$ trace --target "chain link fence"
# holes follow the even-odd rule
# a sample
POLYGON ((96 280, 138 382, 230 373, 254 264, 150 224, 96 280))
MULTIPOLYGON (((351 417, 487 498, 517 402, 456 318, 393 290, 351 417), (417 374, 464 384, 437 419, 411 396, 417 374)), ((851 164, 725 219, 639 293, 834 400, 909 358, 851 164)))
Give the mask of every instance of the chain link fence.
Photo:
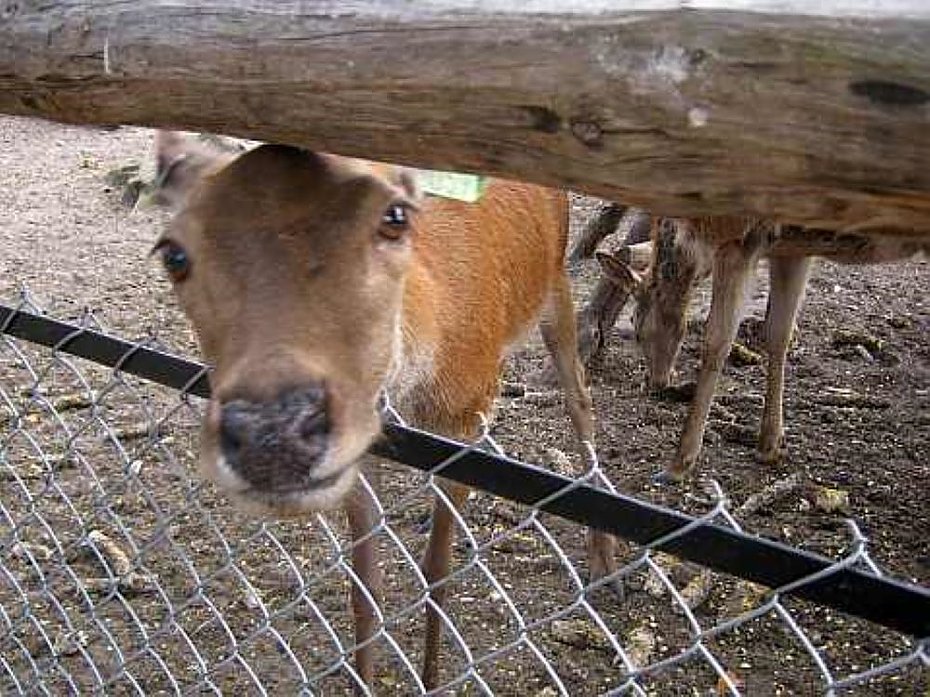
POLYGON ((152 338, 132 344, 103 336, 93 315, 69 325, 45 321, 27 295, 0 316, 0 688, 3 694, 185 694, 202 692, 257 694, 416 694, 424 691, 418 675, 430 588, 417 565, 425 546, 437 474, 466 480, 510 498, 476 491, 456 517, 457 537, 446 605, 441 693, 518 695, 669 694, 927 694, 929 679, 930 592, 884 579, 869 556, 866 541, 851 521, 846 555, 829 561, 741 534, 739 520, 749 510, 798 491, 800 477, 789 477, 737 507, 711 481, 703 515, 693 519, 590 486, 609 486, 592 453, 584 476, 571 480, 505 458, 487 428, 479 441, 464 448, 406 428, 387 404, 388 440, 375 449, 416 467, 375 460, 363 485, 376 492, 381 511, 375 535, 386 584, 379 612, 377 679, 363 686, 352 669, 353 637, 348 591, 358 581, 351 569, 351 546, 344 519, 337 513, 290 521, 259 521, 237 512, 196 474, 197 435, 206 381, 203 367, 162 354, 152 338), (583 530, 580 521, 623 535, 616 575, 590 584, 584 571, 583 530))

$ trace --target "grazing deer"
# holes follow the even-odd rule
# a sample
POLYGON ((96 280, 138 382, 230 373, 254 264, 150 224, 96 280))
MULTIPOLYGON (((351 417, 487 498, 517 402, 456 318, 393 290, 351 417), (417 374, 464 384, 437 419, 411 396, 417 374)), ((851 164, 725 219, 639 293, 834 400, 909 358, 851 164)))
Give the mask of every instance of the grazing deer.
MULTIPOLYGON (((375 503, 356 488, 358 462, 380 430, 378 397, 386 388, 395 407, 412 423, 457 438, 473 438, 497 393, 500 368, 506 352, 538 322, 546 346, 556 363, 574 430, 583 444, 594 437, 591 403, 577 355, 572 301, 563 263, 568 227, 568 200, 563 192, 496 179, 474 205, 447 199, 421 199, 411 172, 400 168, 276 145, 264 145, 237 157, 212 152, 171 132, 157 136, 157 161, 162 198, 178 211, 157 245, 181 305, 195 329, 202 352, 213 365, 212 394, 203 422, 200 460, 203 471, 236 500, 276 515, 299 515, 344 504, 354 540, 364 537, 377 524, 375 503)), ((443 602, 454 530, 453 512, 437 497, 423 567, 436 606, 443 602)), ((353 588, 357 674, 369 685, 373 676, 372 638, 376 630, 376 614, 359 588, 353 588)), ((422 681, 428 689, 437 685, 441 618, 431 603, 428 609, 422 681)), ((357 574, 376 600, 382 587, 370 537, 356 544, 352 557, 357 574)), ((593 576, 612 570, 611 537, 591 532, 588 543, 593 576)), ((446 497, 457 508, 466 500, 466 486, 443 480, 446 497)))
POLYGON ((652 388, 668 387, 674 363, 684 337, 687 309, 694 282, 710 274, 713 278, 713 293, 710 311, 706 320, 703 357, 694 396, 675 458, 661 476, 675 481, 684 477, 697 461, 716 384, 738 329, 747 283, 761 257, 768 257, 770 284, 765 326, 768 357, 767 384, 758 448, 763 461, 772 462, 780 457, 783 438, 783 393, 786 356, 814 257, 823 257, 845 265, 892 262, 930 253, 930 235, 902 231, 840 232, 779 225, 755 219, 719 217, 693 219, 655 218, 651 234, 652 260, 648 271, 642 275, 617 256, 601 255, 597 256, 606 274, 625 292, 633 292, 639 301, 633 316, 637 339, 647 359, 652 388))

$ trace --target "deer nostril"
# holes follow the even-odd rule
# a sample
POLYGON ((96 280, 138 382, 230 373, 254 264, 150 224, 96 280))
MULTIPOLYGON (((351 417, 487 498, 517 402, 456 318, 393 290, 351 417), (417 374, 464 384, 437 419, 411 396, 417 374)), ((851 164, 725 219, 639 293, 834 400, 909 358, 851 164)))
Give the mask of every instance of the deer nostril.
POLYGON ((327 450, 330 431, 326 394, 322 386, 313 385, 281 393, 276 399, 255 402, 240 398, 231 400, 222 404, 217 432, 219 444, 226 466, 256 486, 265 488, 308 477, 327 450))
POLYGON ((310 441, 325 435, 328 430, 328 423, 324 406, 321 402, 313 411, 301 417, 298 428, 299 436, 306 441, 310 441))
POLYGON ((220 442, 224 455, 233 461, 248 439, 249 423, 247 412, 247 407, 237 401, 222 406, 219 432, 220 442))
POLYGON ((238 450, 242 444, 238 434, 230 428, 227 421, 223 420, 221 423, 220 436, 221 440, 221 444, 224 450, 238 450))

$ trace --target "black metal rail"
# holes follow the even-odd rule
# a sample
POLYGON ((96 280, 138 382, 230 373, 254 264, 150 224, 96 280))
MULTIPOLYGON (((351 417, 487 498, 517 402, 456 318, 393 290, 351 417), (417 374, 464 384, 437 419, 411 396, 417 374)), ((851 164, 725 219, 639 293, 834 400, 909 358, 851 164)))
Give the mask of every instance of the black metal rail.
MULTIPOLYGON (((656 548, 684 559, 773 588, 779 588, 827 571, 823 576, 790 589, 786 594, 809 600, 919 638, 930 637, 930 589, 881 577, 858 569, 839 566, 836 561, 710 522, 696 523, 693 517, 627 496, 609 493, 520 461, 474 449, 448 439, 408 427, 386 423, 383 437, 371 447, 374 453, 429 472, 458 455, 442 469, 442 475, 505 498, 540 509, 572 521, 642 544, 648 544, 689 526, 694 526, 679 536, 674 536, 656 548)), ((96 331, 0 304, 0 333, 50 347, 201 397, 209 397, 209 386, 205 365, 96 331)))

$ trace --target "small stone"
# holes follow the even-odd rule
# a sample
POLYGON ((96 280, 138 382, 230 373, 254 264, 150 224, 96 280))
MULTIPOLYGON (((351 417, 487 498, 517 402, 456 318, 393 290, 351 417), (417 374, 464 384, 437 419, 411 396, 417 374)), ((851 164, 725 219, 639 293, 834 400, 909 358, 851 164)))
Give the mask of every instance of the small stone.
POLYGON ((253 610, 260 608, 263 604, 255 591, 250 589, 245 592, 243 596, 243 602, 248 609, 253 610))
POLYGON ((575 468, 567 454, 556 448, 546 448, 545 453, 546 462, 549 464, 552 470, 561 475, 571 477, 576 475, 575 468))
POLYGON ((554 406, 560 403, 561 399, 561 394, 555 390, 543 392, 526 392, 523 398, 525 404, 543 407, 554 406))
POLYGON ((854 351, 868 363, 873 363, 875 359, 869 351, 861 344, 857 344, 854 348, 854 351))
POLYGON ((637 667, 643 667, 649 664, 658 642, 654 633, 650 628, 644 625, 641 625, 633 630, 627 635, 625 643, 625 648, 631 662, 637 667))
POLYGON ((549 632, 553 639, 561 643, 583 649, 595 649, 609 651, 611 647, 607 639, 598 627, 588 620, 582 619, 568 619, 564 620, 554 620, 549 627, 549 632))
POLYGON ((762 364, 763 358, 761 354, 748 348, 744 345, 738 342, 734 342, 731 347, 729 358, 730 363, 738 367, 743 367, 762 364))
POLYGON ((503 382, 501 386, 501 391, 500 393, 502 397, 513 398, 518 398, 523 397, 526 393, 526 387, 523 383, 503 382))
POLYGON ((757 440, 757 434, 755 428, 728 421, 710 420, 707 426, 718 433, 727 441, 733 443, 750 447, 754 447, 757 440))
POLYGON ((832 513, 837 512, 847 514, 851 511, 850 505, 849 492, 844 490, 831 488, 824 486, 815 486, 813 491, 814 497, 814 505, 820 510, 826 513, 832 513))
POLYGON ((832 339, 832 343, 835 348, 863 346, 870 354, 881 354, 885 349, 885 342, 881 339, 874 336, 863 331, 844 329, 837 329, 834 333, 832 339))

